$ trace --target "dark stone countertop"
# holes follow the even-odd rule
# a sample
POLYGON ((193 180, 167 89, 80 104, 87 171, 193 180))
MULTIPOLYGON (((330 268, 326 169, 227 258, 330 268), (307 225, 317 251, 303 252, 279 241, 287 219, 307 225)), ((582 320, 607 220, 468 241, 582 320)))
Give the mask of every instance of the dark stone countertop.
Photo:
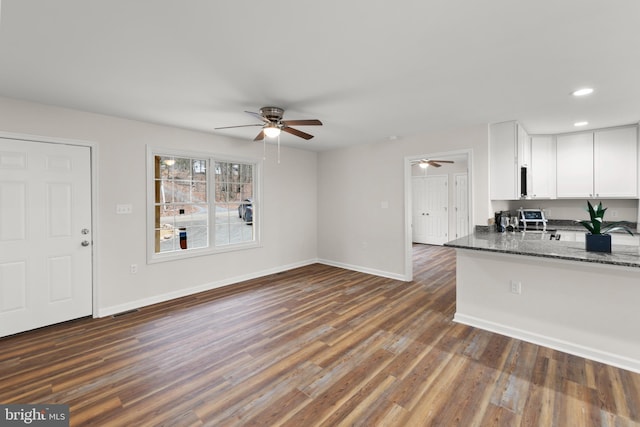
POLYGON ((500 233, 493 231, 488 231, 489 227, 479 227, 473 234, 445 243, 445 246, 464 249, 512 254, 594 263, 640 268, 640 245, 612 245, 612 253, 586 252, 584 242, 556 240, 550 240, 551 233, 529 232, 510 232, 500 233))

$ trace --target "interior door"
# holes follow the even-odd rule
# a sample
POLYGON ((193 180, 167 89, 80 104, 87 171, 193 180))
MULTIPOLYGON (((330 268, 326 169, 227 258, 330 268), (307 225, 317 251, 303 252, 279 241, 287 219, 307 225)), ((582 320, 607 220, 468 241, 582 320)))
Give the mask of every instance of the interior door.
POLYGON ((468 175, 466 174, 454 174, 455 186, 455 214, 456 238, 468 235, 469 231, 468 181, 468 175))
POLYGON ((89 147, 54 144, 0 138, 0 337, 92 314, 91 164, 89 147))
POLYGON ((427 203, 425 195, 427 191, 426 182, 426 177, 420 176, 422 177, 413 177, 412 182, 412 216, 413 220, 412 225, 412 241, 418 243, 427 243, 427 221, 425 215, 427 208, 427 203))
POLYGON ((432 176, 414 177, 413 182, 413 216, 414 220, 413 225, 413 241, 418 243, 435 244, 440 245, 448 241, 448 176, 444 175, 432 176))

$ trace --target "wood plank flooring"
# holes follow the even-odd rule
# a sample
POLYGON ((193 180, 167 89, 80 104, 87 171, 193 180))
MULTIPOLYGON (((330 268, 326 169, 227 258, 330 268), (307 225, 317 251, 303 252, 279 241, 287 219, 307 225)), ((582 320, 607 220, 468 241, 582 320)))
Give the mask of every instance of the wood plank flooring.
POLYGON ((116 318, 84 319, 0 339, 0 403, 69 403, 72 425, 121 426, 594 426, 640 426, 640 375, 452 322, 455 306, 455 253, 448 248, 416 244, 414 248, 414 282, 406 283, 322 265, 313 265, 152 306, 116 318))

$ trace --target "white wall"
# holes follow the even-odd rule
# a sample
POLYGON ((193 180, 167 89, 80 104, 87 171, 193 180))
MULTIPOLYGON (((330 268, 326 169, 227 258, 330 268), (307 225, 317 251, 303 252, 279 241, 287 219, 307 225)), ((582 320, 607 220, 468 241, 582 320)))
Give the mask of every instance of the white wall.
POLYGON ((404 157, 417 156, 468 149, 473 149, 473 223, 486 225, 490 212, 488 189, 488 130, 486 124, 373 144, 369 144, 320 153, 318 167, 318 256, 323 261, 360 270, 381 273, 393 277, 405 276, 405 260, 404 157), (383 208, 384 201, 388 204, 388 208, 383 208))
POLYGON ((263 145, 247 141, 32 103, 0 98, 0 131, 90 141, 98 145, 98 229, 95 244, 98 272, 98 313, 103 315, 128 309, 236 281, 312 262, 317 258, 317 153, 282 147, 281 164, 276 164, 275 146, 268 146, 263 171, 263 207, 262 248, 146 265, 146 159, 145 148, 147 144, 160 147, 239 156, 260 160, 263 155, 263 145), (120 203, 132 203, 133 215, 115 215, 115 206, 120 203), (129 264, 138 264, 140 270, 134 275, 129 273, 129 264))

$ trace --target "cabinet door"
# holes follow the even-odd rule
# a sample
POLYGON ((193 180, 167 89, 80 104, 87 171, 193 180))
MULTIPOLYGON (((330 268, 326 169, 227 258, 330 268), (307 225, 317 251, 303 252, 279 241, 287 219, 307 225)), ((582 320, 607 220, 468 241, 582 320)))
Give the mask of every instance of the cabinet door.
POLYGON ((556 167, 557 173, 556 177, 557 181, 557 197, 574 198, 580 198, 593 197, 593 181, 594 177, 593 170, 593 132, 582 133, 563 135, 557 136, 557 162, 556 167))
POLYGON ((530 194, 531 198, 555 198, 556 194, 556 148, 554 136, 549 135, 543 136, 535 136, 531 137, 531 164, 529 168, 531 177, 530 190, 530 194))
POLYGON ((493 200, 514 200, 519 198, 517 166, 516 122, 505 122, 503 123, 491 124, 489 129, 490 175, 490 198, 493 200))
POLYGON ((635 198, 638 194, 637 157, 637 127, 626 127, 613 129, 599 130, 594 133, 594 187, 595 197, 635 198))

